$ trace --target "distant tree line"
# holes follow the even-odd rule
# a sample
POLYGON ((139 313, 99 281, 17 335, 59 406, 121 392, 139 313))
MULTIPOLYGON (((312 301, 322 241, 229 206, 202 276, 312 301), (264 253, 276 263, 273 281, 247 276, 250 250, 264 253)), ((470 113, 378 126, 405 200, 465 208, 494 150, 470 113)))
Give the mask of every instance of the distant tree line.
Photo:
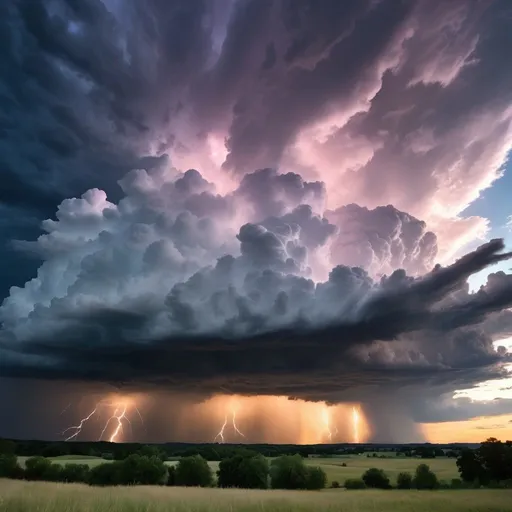
MULTIPOLYGON (((359 455, 365 453, 378 457, 387 457, 393 452, 398 456, 428 458, 444 456, 457 457, 462 449, 457 446, 442 446, 428 444, 418 445, 351 445, 347 444, 317 445, 306 445, 302 446, 286 445, 253 444, 250 449, 266 457, 272 458, 284 455, 293 455, 298 454, 304 457, 324 457, 346 455, 359 455)), ((0 453, 7 453, 7 449, 19 456, 33 456, 54 457, 67 455, 82 456, 93 456, 107 458, 113 460, 122 460, 133 454, 139 453, 146 445, 138 443, 80 442, 17 441, 0 439, 0 453)), ((246 445, 212 444, 165 443, 149 445, 156 450, 164 460, 195 455, 201 455, 205 460, 216 461, 233 456, 246 445)))

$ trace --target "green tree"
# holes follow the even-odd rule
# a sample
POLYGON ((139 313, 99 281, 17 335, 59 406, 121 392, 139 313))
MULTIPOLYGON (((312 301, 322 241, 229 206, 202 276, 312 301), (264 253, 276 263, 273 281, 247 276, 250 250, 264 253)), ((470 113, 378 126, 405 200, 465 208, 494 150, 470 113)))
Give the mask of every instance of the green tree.
POLYGON ((90 469, 87 464, 83 464, 67 463, 62 467, 61 472, 61 481, 69 483, 83 483, 88 482, 90 469))
POLYGON ((465 482, 472 483, 477 482, 484 483, 488 483, 488 477, 480 459, 478 451, 467 448, 462 450, 459 456, 456 460, 456 464, 458 468, 461 479, 465 482))
POLYGON ((309 490, 319 490, 325 488, 327 483, 327 476, 324 470, 320 467, 307 467, 307 471, 306 488, 309 490))
POLYGON ((25 465, 25 478, 28 480, 45 480, 45 472, 48 476, 48 472, 53 471, 50 468, 52 464, 50 460, 45 458, 41 456, 35 456, 37 457, 32 457, 26 460, 25 465))
POLYGON ((220 461, 218 473, 218 487, 233 487, 251 489, 251 488, 264 489, 268 488, 269 470, 268 460, 260 454, 248 453, 250 454, 238 454, 220 461))
POLYGON ((416 469, 415 474, 413 481, 413 485, 416 489, 425 490, 431 490, 439 488, 439 483, 436 475, 430 469, 428 465, 424 464, 420 464, 416 469))
POLYGON ((192 486, 209 487, 213 485, 213 474, 207 461, 201 455, 195 455, 180 459, 176 468, 175 479, 177 486, 192 486))
POLYGON ((23 470, 19 464, 17 458, 14 454, 0 454, 0 478, 5 478, 18 479, 23 478, 24 474, 23 470))
POLYGON ((362 479, 367 487, 371 488, 386 489, 391 488, 390 481, 386 474, 382 469, 374 468, 370 468, 362 475, 362 479))
POLYGON ((90 469, 88 481, 89 485, 98 486, 114 486, 119 485, 121 480, 120 475, 120 467, 121 461, 116 461, 114 462, 106 462, 93 467, 90 469))
POLYGON ((157 457, 142 456, 137 454, 132 454, 122 461, 117 461, 119 472, 119 483, 122 485, 155 485, 165 483, 168 474, 167 469, 163 461, 157 457))
POLYGON ((413 479, 411 474, 407 472, 402 472, 398 474, 397 479, 397 488, 400 489, 411 489, 412 487, 413 479))
POLYGON ((483 442, 478 450, 478 458, 486 474, 487 479, 498 482, 510 479, 512 479, 512 442, 503 443, 495 438, 490 438, 483 442))
POLYGON ((14 441, 6 439, 0 439, 0 455, 15 455, 16 451, 16 444, 14 441))
POLYGON ((274 489, 288 489, 292 490, 297 489, 307 489, 307 484, 308 472, 301 455, 284 455, 273 460, 271 464, 270 474, 271 478, 271 487, 274 489))

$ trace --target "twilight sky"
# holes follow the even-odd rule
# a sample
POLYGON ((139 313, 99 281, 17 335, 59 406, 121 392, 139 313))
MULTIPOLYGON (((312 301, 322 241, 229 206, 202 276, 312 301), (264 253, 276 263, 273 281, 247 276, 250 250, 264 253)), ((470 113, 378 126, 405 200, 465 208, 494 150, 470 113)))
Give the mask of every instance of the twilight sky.
POLYGON ((512 292, 510 215, 511 168, 506 163, 512 144, 512 4, 504 0, 57 0, 11 0, 0 2, 0 219, 0 325, 0 400, 12 411, 0 427, 0 436, 58 439, 101 401, 97 413, 78 438, 95 438, 116 408, 131 415, 132 427, 123 433, 123 439, 209 441, 234 410, 248 441, 303 442, 326 441, 325 427, 336 429, 336 441, 351 441, 351 403, 359 407, 367 439, 378 441, 474 441, 511 432, 512 292), (135 404, 145 421, 136 423, 135 404))

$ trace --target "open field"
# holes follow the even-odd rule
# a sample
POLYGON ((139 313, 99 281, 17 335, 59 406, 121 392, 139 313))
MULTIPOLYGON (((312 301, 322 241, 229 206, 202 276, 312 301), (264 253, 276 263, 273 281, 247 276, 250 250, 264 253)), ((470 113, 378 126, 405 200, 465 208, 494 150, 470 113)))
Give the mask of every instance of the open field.
MULTIPOLYGON (((320 458, 311 458, 305 459, 306 464, 322 467, 327 475, 329 484, 333 481, 338 481, 341 485, 348 478, 360 478, 362 473, 371 467, 382 468, 388 475, 393 483, 396 479, 397 474, 405 470, 413 474, 418 464, 427 463, 437 475, 439 479, 449 481, 453 478, 458 478, 458 474, 455 459, 451 458, 440 458, 428 459, 393 457, 382 459, 363 456, 346 456, 344 457, 320 458), (344 462, 347 466, 343 467, 344 462)), ((91 467, 108 461, 95 457, 60 456, 50 459, 54 462, 63 464, 68 463, 87 464, 91 467)), ((209 464, 215 474, 219 466, 219 461, 210 461, 209 464)), ((19 457, 19 462, 23 465, 27 457, 19 457)), ((178 461, 167 461, 167 465, 176 465, 178 461)))
POLYGON ((250 512, 335 511, 358 512, 502 512, 511 511, 511 491, 496 490, 456 491, 359 491, 327 490, 319 492, 295 491, 267 491, 162 487, 95 488, 74 484, 61 484, 0 480, 0 512, 197 512, 221 512, 225 511, 250 512))
POLYGON ((405 471, 413 473, 418 465, 424 463, 428 465, 436 474, 440 480, 449 480, 459 477, 455 459, 451 458, 439 458, 429 459, 392 457, 383 459, 377 458, 368 458, 365 456, 354 456, 350 457, 322 458, 311 458, 305 459, 306 464, 322 467, 326 473, 329 482, 336 480, 342 484, 347 478, 359 478, 368 469, 372 467, 383 469, 390 478, 395 483, 397 475, 401 472, 405 471), (345 467, 341 466, 344 462, 347 466, 345 467))

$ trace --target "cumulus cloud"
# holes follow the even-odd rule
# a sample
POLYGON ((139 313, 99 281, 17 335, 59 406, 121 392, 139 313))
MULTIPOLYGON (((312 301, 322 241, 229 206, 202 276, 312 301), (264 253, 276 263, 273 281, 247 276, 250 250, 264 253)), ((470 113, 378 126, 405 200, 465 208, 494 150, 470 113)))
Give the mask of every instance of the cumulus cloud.
MULTIPOLYGON (((403 269, 374 280, 362 267, 339 265, 329 269, 326 281, 312 280, 310 261, 322 262, 314 256, 340 243, 338 229, 306 204, 293 205, 308 197, 309 183, 289 174, 284 175, 282 188, 272 189, 276 197, 296 197, 289 212, 255 221, 269 202, 268 194, 245 196, 245 182, 229 196, 216 195, 215 187, 193 169, 183 173, 164 168, 133 171, 119 182, 126 195, 117 203, 110 202, 103 191, 95 189, 61 203, 56 218, 42 223, 47 233, 34 242, 19 242, 19 247, 36 253, 45 260, 35 277, 22 288, 13 288, 1 307, 2 375, 94 380, 102 382, 123 382, 137 389, 158 384, 179 391, 189 388, 209 393, 221 388, 249 394, 287 394, 310 399, 342 400, 360 387, 424 382, 429 375, 433 383, 463 383, 482 370, 507 359, 507 354, 495 350, 484 324, 491 316, 512 305, 512 290, 507 276, 491 275, 488 285, 475 294, 467 293, 466 278, 493 263, 511 258, 501 240, 493 240, 446 267, 437 266, 420 277, 410 277, 403 269), (238 230, 229 225, 229 211, 241 196, 246 201, 245 220, 238 230)), ((392 221, 408 219, 414 224, 412 243, 403 232, 404 244, 421 242, 423 224, 389 208, 392 221)), ((280 179, 280 175, 259 170, 246 179, 280 179)))
MULTIPOLYGON (((398 4, 391 1, 193 1, 187 2, 90 0, 20 1, 0 5, 1 70, 0 77, 0 238, 9 242, 2 248, 0 274, 2 337, 5 371, 13 375, 66 376, 61 370, 83 350, 80 339, 95 340, 73 377, 87 374, 103 380, 102 350, 114 350, 111 341, 126 348, 112 374, 124 380, 130 352, 148 363, 151 351, 163 349, 161 379, 168 382, 166 350, 194 349, 202 375, 232 375, 225 381, 251 392, 266 389, 316 398, 356 395, 350 389, 391 380, 382 368, 393 368, 401 382, 417 382, 420 370, 451 382, 474 382, 494 372, 486 365, 507 356, 492 349, 491 339, 512 335, 507 276, 497 273, 477 295, 467 294, 464 278, 493 261, 500 244, 495 241, 450 266, 465 246, 477 247, 489 227, 486 219, 464 216, 463 210, 499 176, 511 143, 511 69, 508 65, 510 5, 498 2, 412 0, 398 4), (295 334, 283 334, 293 326, 326 340, 334 324, 345 343, 328 345, 322 356, 306 339, 295 349, 295 334), (258 338, 276 348, 270 383, 258 338), (211 336, 227 340, 217 359, 201 345, 211 336), (325 385, 312 389, 300 371, 289 381, 292 365, 321 378, 325 385), (332 360, 343 362, 344 387, 333 379, 332 360), (430 273, 437 261, 449 266, 430 273), (253 377, 242 380, 243 369, 253 377)), ((174 377, 173 386, 195 386, 174 377)), ((148 381, 143 363, 138 381, 148 381)), ((198 378, 197 387, 213 387, 198 378)))

